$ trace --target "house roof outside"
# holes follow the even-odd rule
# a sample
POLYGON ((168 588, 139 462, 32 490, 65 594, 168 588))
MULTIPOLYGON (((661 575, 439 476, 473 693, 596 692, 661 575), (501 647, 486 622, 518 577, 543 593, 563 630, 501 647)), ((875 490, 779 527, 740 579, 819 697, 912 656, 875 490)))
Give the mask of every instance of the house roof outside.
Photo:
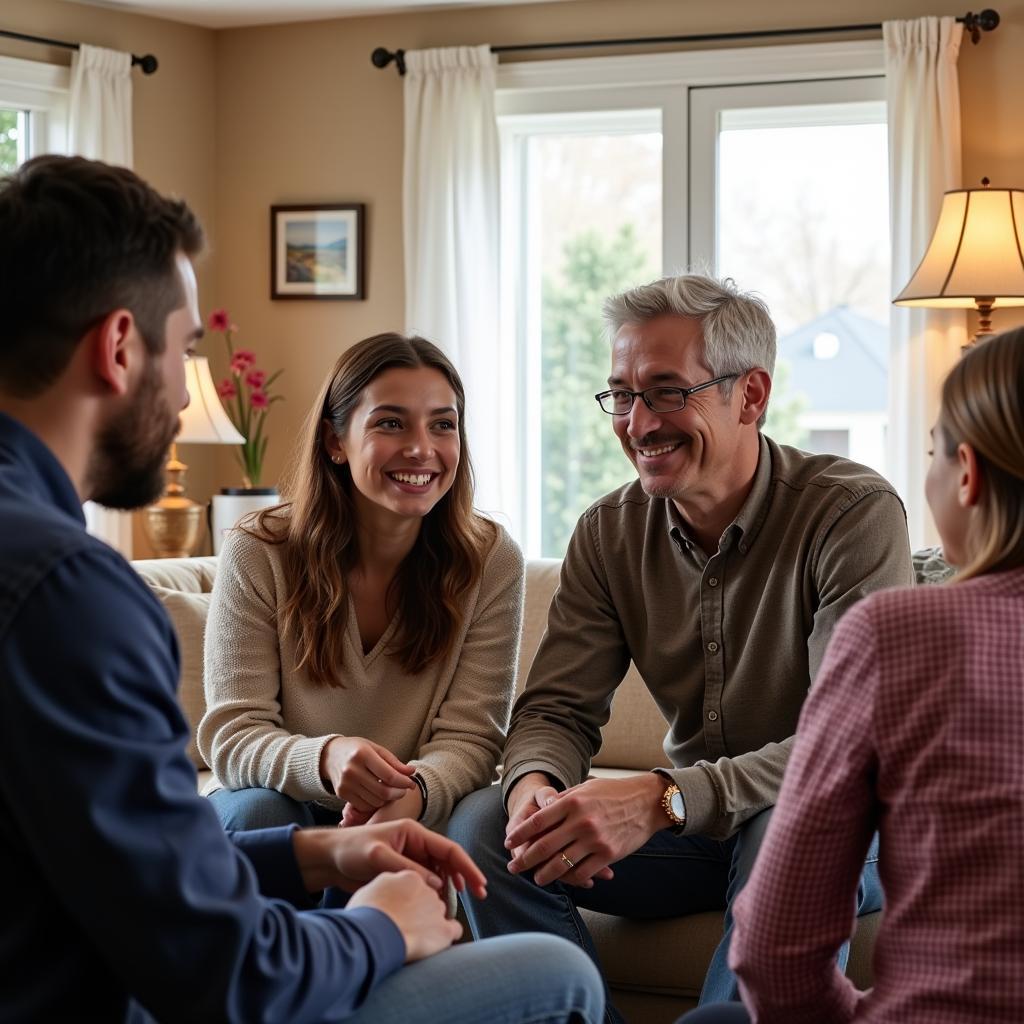
POLYGON ((790 365, 789 392, 806 394, 817 412, 885 412, 888 401, 888 361, 889 331, 887 326, 840 305, 778 339, 778 360, 790 365))

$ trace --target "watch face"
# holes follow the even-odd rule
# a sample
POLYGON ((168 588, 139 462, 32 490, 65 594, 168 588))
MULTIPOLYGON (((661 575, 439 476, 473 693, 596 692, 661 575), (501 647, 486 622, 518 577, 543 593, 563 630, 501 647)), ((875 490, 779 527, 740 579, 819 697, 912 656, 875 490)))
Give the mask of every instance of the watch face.
POLYGON ((672 813, 680 820, 685 820, 685 807, 682 795, 679 791, 672 794, 669 802, 672 813))

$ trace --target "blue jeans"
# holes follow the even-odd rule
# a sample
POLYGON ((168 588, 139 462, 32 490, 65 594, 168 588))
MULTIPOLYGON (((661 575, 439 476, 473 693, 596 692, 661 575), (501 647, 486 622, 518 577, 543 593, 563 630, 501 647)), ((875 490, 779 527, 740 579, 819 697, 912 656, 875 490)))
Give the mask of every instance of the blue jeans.
MULTIPOLYGON (((534 885, 532 877, 512 875, 506 870, 510 854, 503 848, 506 818, 498 785, 469 795, 456 807, 447 833, 468 851, 487 876, 490 896, 482 903, 464 895, 463 904, 475 938, 527 931, 546 931, 574 941, 599 965, 595 946, 576 907, 634 919, 659 919, 724 908, 725 912, 723 937, 712 958, 701 993, 700 1004, 739 1000, 738 984, 726 961, 732 928, 731 904, 747 882, 770 818, 770 808, 749 820, 736 834, 723 842, 700 836, 676 836, 668 830, 659 831, 635 853, 614 864, 615 878, 586 890, 555 883, 544 888, 534 885)), ((858 895, 858 914, 881 908, 881 889, 877 873, 877 837, 872 845, 858 895)), ((606 1021, 616 1024, 622 1020, 608 1000, 606 1021)), ((839 963, 844 968, 849 952, 847 943, 840 952, 839 963)))
POLYGON ((313 802, 298 801, 275 790, 264 788, 250 788, 239 790, 219 789, 208 797, 226 831, 247 831, 295 824, 301 827, 336 825, 340 819, 340 814, 331 811, 313 802))
POLYGON ((554 1024, 600 1024, 604 1010, 603 982, 592 962, 576 947, 550 935, 524 934, 460 944, 432 957, 401 968, 373 990, 361 1008, 347 1019, 348 1024, 554 1024))
MULTIPOLYGON (((375 988, 358 1012, 346 1019, 351 1024, 453 1024, 601 1024, 604 1006, 603 983, 592 962, 575 946, 549 935, 515 935, 480 943, 465 943, 400 969, 375 988)), ((302 827, 336 824, 341 816, 316 804, 299 802, 272 789, 251 788, 237 791, 219 790, 209 796, 225 829, 246 830, 292 824, 302 827)), ((349 896, 340 890, 330 889, 325 892, 323 907, 343 907, 349 896)))

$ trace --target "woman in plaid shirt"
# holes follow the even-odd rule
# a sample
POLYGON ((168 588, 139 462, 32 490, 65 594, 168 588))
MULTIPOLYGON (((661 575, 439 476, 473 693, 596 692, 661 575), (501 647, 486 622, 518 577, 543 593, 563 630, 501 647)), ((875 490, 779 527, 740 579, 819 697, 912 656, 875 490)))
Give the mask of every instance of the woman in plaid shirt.
POLYGON ((1024 328, 1002 334, 970 350, 946 378, 925 491, 948 558, 960 570, 950 585, 882 591, 860 602, 838 624, 814 688, 802 711, 798 735, 772 822, 750 882, 737 901, 730 964, 740 978, 744 1003, 707 1007, 686 1016, 686 1024, 738 1022, 907 1022, 911 1024, 984 1024, 1024 1020, 1024 483, 1024 328), (876 828, 881 836, 879 868, 887 903, 874 954, 875 988, 861 993, 835 968, 836 953, 853 928, 855 892, 867 847, 876 828))

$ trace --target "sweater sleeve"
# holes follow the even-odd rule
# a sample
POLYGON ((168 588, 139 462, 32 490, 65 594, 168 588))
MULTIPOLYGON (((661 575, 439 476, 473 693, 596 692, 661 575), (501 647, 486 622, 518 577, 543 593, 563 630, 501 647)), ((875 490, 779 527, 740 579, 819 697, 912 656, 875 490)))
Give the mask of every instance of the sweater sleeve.
POLYGON ((279 599, 268 544, 236 529, 230 533, 220 556, 207 625, 204 652, 204 685, 207 708, 197 730, 197 746, 221 783, 231 789, 258 787, 274 789, 300 801, 319 800, 334 796, 324 787, 319 771, 322 749, 336 733, 319 736, 295 735, 284 728, 281 701, 281 653, 277 609, 279 599))
POLYGON ((872 716, 879 679, 876 636, 870 617, 870 605, 861 605, 849 612, 838 626, 816 684, 803 708, 793 752, 777 804, 750 880, 734 905, 735 927, 728 960, 740 979, 744 1000, 759 1020, 784 1020, 798 1024, 851 1021, 859 995, 836 965, 837 952, 853 931, 858 881, 877 821, 872 781, 878 766, 872 716))
POLYGON ((428 798, 422 821, 430 827, 444 826, 457 800, 492 783, 505 737, 515 685, 524 596, 524 562, 520 549, 502 528, 485 562, 481 584, 451 683, 430 726, 429 738, 412 761, 426 782, 428 798))
POLYGON ((0 692, 0 740, 4 754, 5 827, 14 830, 65 916, 53 921, 57 947, 74 940, 159 1020, 257 1022, 273 1019, 294 1022, 341 1021, 359 1006, 374 987, 401 966, 405 950, 399 931, 387 916, 374 910, 300 912, 283 901, 263 898, 252 863, 269 884, 294 889, 295 870, 290 831, 283 829, 262 837, 262 853, 251 845, 252 862, 227 839, 209 803, 197 795, 195 772, 185 753, 189 729, 176 700, 178 661, 173 631, 158 603, 115 553, 90 551, 67 558, 32 590, 0 641, 5 674, 0 692), (54 623, 60 623, 60 641, 54 642, 54 623))

